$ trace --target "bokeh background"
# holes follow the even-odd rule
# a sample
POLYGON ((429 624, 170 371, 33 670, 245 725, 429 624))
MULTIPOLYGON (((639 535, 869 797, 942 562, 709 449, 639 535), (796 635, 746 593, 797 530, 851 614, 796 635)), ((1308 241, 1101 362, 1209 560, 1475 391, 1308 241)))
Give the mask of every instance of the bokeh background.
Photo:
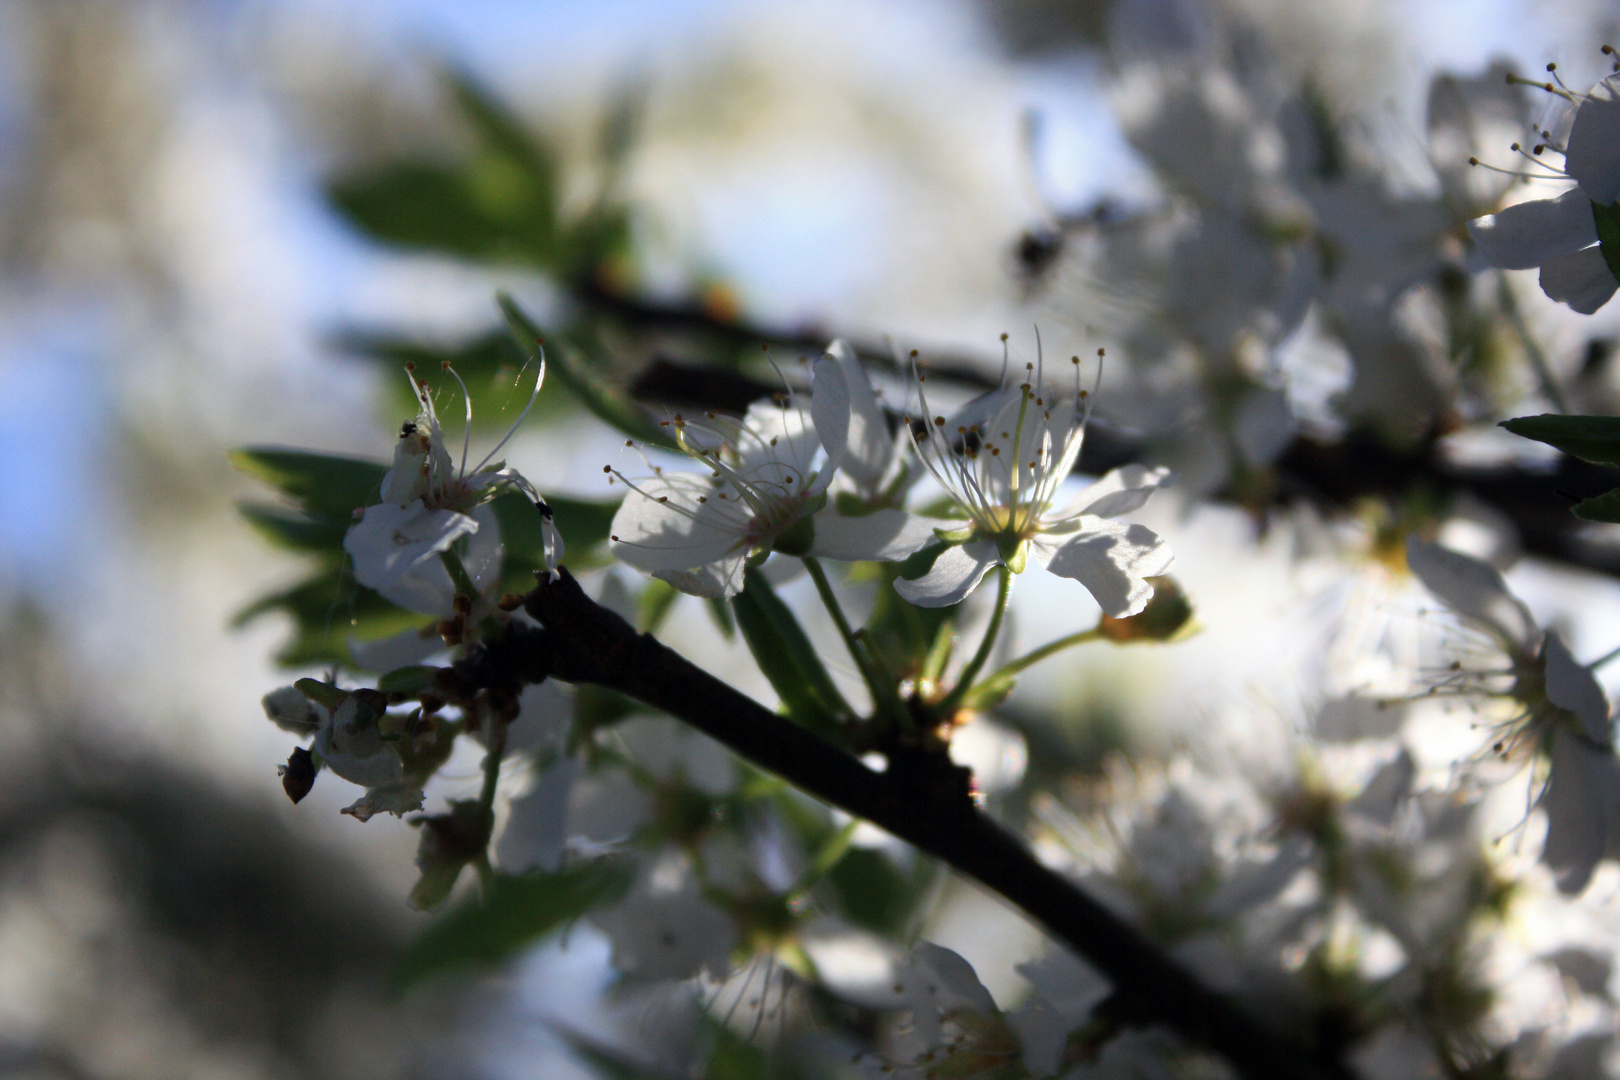
MULTIPOLYGON (((456 154, 467 137, 444 88, 447 69, 473 78, 547 138, 558 156, 564 206, 597 190, 609 121, 632 101, 637 123, 619 174, 646 296, 710 296, 754 323, 805 336, 843 333, 963 356, 996 370, 1003 330, 1027 353, 1038 322, 1064 355, 1109 339, 1078 294, 1034 304, 1018 272, 1019 237, 1065 216, 1151 200, 1155 179, 1121 135, 1101 40, 1111 12, 1105 0, 742 2, 738 0, 368 0, 2 0, 0 26, 0 1075, 34 1077, 565 1076, 570 1068, 546 1021, 651 1035, 657 1003, 596 1004, 579 989, 606 986, 605 945, 585 928, 495 982, 395 998, 386 987, 393 952, 423 917, 405 910, 415 832, 391 818, 364 825, 336 814, 338 791, 290 806, 274 777, 288 739, 263 720, 258 697, 285 680, 270 659, 288 629, 274 617, 232 627, 234 613, 299 572, 244 525, 235 504, 255 491, 225 460, 234 445, 272 443, 383 457, 401 415, 399 375, 343 347, 355 329, 453 341, 494 328, 493 290, 505 287, 543 312, 560 301, 539 277, 376 247, 330 207, 326 181, 402 155, 456 154)), ((1500 57, 1528 72, 1560 60, 1574 85, 1593 77, 1616 11, 1598 0, 1219 1, 1207 8, 1260 28, 1279 62, 1312 78, 1414 187, 1425 184, 1422 102, 1435 71, 1476 74, 1500 57)), ((1285 713, 1297 689, 1275 658, 1320 640, 1362 587, 1288 574, 1288 530, 1258 539, 1245 515, 1169 500, 1145 519, 1171 537, 1206 632, 1174 650, 1039 673, 1032 700, 1093 697, 1133 740, 1170 742, 1218 702, 1260 700, 1285 713)), ((507 456, 546 492, 597 495, 617 437, 592 421, 555 418, 507 456)), ((991 990, 1038 941, 1032 930, 971 892, 948 901, 930 935, 970 956, 991 990)), ((1539 605, 1586 590, 1592 617, 1573 629, 1578 653, 1598 654, 1620 638, 1602 612, 1620 589, 1532 568, 1515 581, 1539 605)), ((1071 614, 1069 600, 1028 590, 1014 616, 1032 639, 1071 614)), ((1530 313, 1554 337, 1566 326, 1549 302, 1530 313)), ((1615 317, 1602 314, 1581 333, 1614 333, 1615 317)), ((703 656, 700 619, 682 646, 703 656)), ((1172 12, 1173 0, 1113 0, 1172 12)))

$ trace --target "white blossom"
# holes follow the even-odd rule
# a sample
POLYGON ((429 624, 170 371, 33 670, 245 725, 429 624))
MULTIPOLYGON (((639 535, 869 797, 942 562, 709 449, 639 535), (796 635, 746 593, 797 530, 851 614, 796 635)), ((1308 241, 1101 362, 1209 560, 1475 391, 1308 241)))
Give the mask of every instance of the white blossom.
POLYGON ((684 451, 708 468, 709 473, 665 473, 655 467, 652 476, 632 481, 610 467, 608 471, 631 488, 614 519, 611 538, 613 553, 624 562, 695 596, 730 598, 742 589, 743 568, 775 551, 845 560, 891 560, 905 557, 932 538, 928 527, 894 508, 860 516, 843 516, 830 507, 826 491, 847 454, 851 412, 849 391, 839 360, 826 356, 814 365, 808 414, 792 394, 787 404, 756 402, 741 421, 712 412, 695 419, 678 415, 665 422, 684 451))
POLYGON ((1566 176, 1577 185, 1557 198, 1527 201, 1468 223, 1469 232, 1475 243, 1477 256, 1488 265, 1509 269, 1539 268, 1542 291, 1580 313, 1591 314, 1607 303, 1620 286, 1599 245, 1594 206, 1610 207, 1620 193, 1620 73, 1604 79, 1584 94, 1566 94, 1576 105, 1566 144, 1560 147, 1544 132, 1543 146, 1564 155, 1564 166, 1559 170, 1538 155, 1535 164, 1566 176))
POLYGON ((459 465, 451 460, 432 396, 409 368, 407 373, 420 407, 418 417, 403 424, 392 465, 381 482, 381 502, 366 508, 345 536, 344 548, 352 560, 357 581, 404 608, 446 618, 454 616, 456 589, 440 555, 455 549, 471 581, 482 591, 497 582, 501 568, 501 546, 498 522, 487 502, 505 490, 518 490, 534 501, 542 516, 546 568, 554 576, 564 547, 547 508, 530 483, 515 470, 493 460, 526 417, 544 381, 543 355, 533 391, 521 415, 493 450, 471 469, 467 468, 472 403, 467 399, 464 441, 459 465))
POLYGON ((940 533, 948 542, 926 573, 914 580, 898 579, 895 588, 908 600, 923 607, 942 607, 962 601, 990 569, 1000 564, 1020 573, 1028 561, 1085 585, 1108 615, 1120 618, 1140 612, 1153 594, 1147 578, 1168 572, 1174 556, 1161 538, 1144 526, 1110 520, 1140 507, 1172 477, 1168 469, 1132 465, 1111 471, 1062 510, 1052 507, 1059 487, 1071 471, 1080 452, 1086 421, 1085 390, 1066 396, 1043 384, 1029 364, 1032 381, 1004 387, 970 404, 951 417, 927 417, 927 400, 918 381, 925 417, 910 424, 919 455, 967 519, 940 533))
POLYGON ((1540 630, 1525 604, 1509 592, 1500 574, 1486 563, 1436 545, 1413 540, 1408 543, 1407 558, 1413 573, 1467 625, 1483 633, 1506 664, 1477 670, 1455 663, 1444 689, 1480 696, 1494 696, 1512 702, 1513 714, 1496 727, 1491 752, 1506 760, 1533 760, 1546 764, 1546 781, 1538 804, 1549 822, 1541 859, 1553 872, 1562 892, 1583 891, 1599 860, 1620 857, 1620 762, 1613 749, 1607 698, 1591 671, 1577 662, 1557 632, 1540 630))

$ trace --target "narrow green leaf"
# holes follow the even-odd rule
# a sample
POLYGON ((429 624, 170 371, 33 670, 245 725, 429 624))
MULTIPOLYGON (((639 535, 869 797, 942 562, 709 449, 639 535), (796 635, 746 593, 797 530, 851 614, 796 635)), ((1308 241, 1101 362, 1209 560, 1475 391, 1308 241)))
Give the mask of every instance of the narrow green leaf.
POLYGON ((1586 521, 1620 524, 1620 487, 1601 495, 1587 499, 1577 504, 1573 509, 1574 515, 1586 521))
POLYGON ((1546 443, 1570 455, 1592 463, 1612 467, 1620 467, 1620 417, 1586 416, 1566 416, 1552 413, 1504 420, 1499 425, 1517 435, 1546 443))
POLYGON ((759 666, 796 722, 823 735, 836 735, 840 721, 853 713, 837 689, 793 612, 781 601, 759 570, 745 569, 745 588, 731 601, 737 624, 759 666))
POLYGON ((300 504, 305 513, 317 519, 349 520, 354 509, 376 503, 387 466, 373 461, 277 447, 246 447, 229 452, 227 458, 236 469, 273 487, 300 504))
POLYGON ((615 861, 603 860, 570 867, 551 874, 497 875, 486 902, 466 901, 424 929, 406 949, 395 977, 400 988, 408 988, 438 975, 495 965, 598 906, 614 901, 630 885, 630 870, 615 861))
POLYGON ((1616 280, 1620 282, 1620 208, 1615 205, 1601 205, 1594 202, 1592 206, 1601 251, 1608 267, 1616 280))

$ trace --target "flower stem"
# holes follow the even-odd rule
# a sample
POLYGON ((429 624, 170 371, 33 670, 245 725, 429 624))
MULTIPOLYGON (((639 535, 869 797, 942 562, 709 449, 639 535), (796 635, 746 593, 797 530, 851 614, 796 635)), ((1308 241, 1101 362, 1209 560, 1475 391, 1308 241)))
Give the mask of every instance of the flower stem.
POLYGON ((1617 647, 1585 666, 1589 669, 1595 671, 1620 656, 1620 647, 1617 647))
POLYGON ((838 865, 850 848, 855 832, 861 822, 859 818, 853 818, 826 840, 800 878, 786 895, 792 900, 807 895, 812 887, 838 865))
POLYGON ((456 590, 475 602, 479 597, 479 590, 454 550, 446 550, 440 553, 440 559, 447 571, 456 590))
POLYGON ((957 708, 986 662, 998 636, 1010 599, 1012 572, 1004 563, 997 567, 1000 576, 995 607, 988 626, 978 649, 961 673, 954 688, 937 706, 940 712, 947 715, 957 708))
POLYGON ((1565 414, 1569 412, 1568 404, 1554 378, 1544 353, 1533 337, 1520 312, 1516 299, 1504 271, 1498 270, 1498 292, 1502 309, 1519 339, 1544 394, 1559 413, 1565 414))
POLYGON ((1037 663, 1065 649, 1093 641, 1103 640, 1104 636, 1100 628, 1095 627, 1056 640, 1006 664, 984 681, 988 682, 1016 675, 1037 663))
POLYGON ((909 715, 901 708, 892 681, 882 678, 867 652, 866 643, 855 633, 843 611, 823 568, 815 557, 803 555, 802 560, 815 585, 824 605, 830 614, 871 694, 875 709, 880 712, 888 712, 904 719, 909 715))

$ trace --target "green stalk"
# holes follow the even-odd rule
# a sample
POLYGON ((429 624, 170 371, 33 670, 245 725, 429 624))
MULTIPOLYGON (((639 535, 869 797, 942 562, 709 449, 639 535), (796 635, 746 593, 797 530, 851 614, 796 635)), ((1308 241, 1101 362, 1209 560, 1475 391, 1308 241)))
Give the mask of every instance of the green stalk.
POLYGON ((955 687, 936 707, 942 716, 947 716, 958 707, 986 662, 998 636, 1010 599, 1012 573, 1004 563, 997 567, 1000 576, 996 604, 988 627, 977 651, 961 673, 955 687))
POLYGON ((440 559, 446 569, 457 592, 464 594, 472 601, 477 602, 481 593, 453 549, 440 552, 440 559))
POLYGON ((879 712, 888 712, 896 716, 903 716, 906 712, 900 707, 892 681, 883 679, 868 654, 865 642, 855 633, 845 615, 823 568, 815 557, 804 555, 801 559, 809 573, 826 608, 831 616, 872 695, 874 706, 879 712))
POLYGON ((1560 414, 1567 414, 1569 409, 1561 390, 1556 382, 1543 352, 1524 321, 1511 287, 1504 271, 1498 270, 1498 293, 1502 308, 1519 339, 1544 394, 1560 414))
POLYGON ((1586 665, 1590 670, 1595 671, 1620 656, 1620 647, 1617 647, 1598 659, 1586 665))
POLYGON ((849 850, 856 830, 860 824, 860 819, 852 819, 826 840, 800 878, 786 895, 789 900, 800 898, 807 894, 814 885, 835 868, 849 850))
POLYGON ((1041 661, 1065 649, 1092 641, 1105 640, 1101 628, 1095 627, 1065 637, 1052 642, 1008 663, 986 679, 987 682, 1013 676, 1041 661))

